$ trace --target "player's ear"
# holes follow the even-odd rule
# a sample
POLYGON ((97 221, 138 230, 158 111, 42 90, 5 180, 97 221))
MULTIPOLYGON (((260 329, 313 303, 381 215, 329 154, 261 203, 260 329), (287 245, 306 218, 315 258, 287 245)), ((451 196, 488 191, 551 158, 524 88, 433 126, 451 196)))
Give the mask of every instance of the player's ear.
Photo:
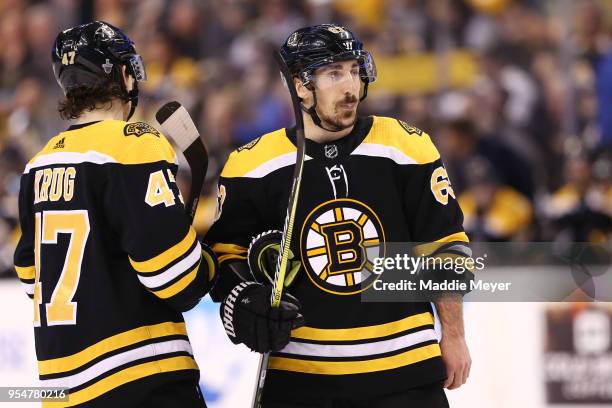
POLYGON ((300 78, 294 76, 293 80, 295 88, 296 86, 296 91, 298 96, 302 101, 303 105, 307 107, 312 105, 313 101, 312 100, 312 92, 305 86, 303 84, 300 78))
POLYGON ((129 92, 129 91, 133 90, 134 86, 135 79, 127 72, 127 69, 125 65, 121 67, 123 80, 127 91, 129 92))

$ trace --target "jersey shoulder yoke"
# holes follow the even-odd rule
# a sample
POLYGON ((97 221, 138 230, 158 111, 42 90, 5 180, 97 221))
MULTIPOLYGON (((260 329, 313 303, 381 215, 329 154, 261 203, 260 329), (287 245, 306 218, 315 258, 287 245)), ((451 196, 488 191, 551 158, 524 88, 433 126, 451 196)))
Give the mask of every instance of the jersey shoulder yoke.
POLYGON ((440 158, 439 154, 429 135, 421 130, 402 121, 393 118, 374 116, 373 124, 369 133, 363 141, 355 150, 352 154, 382 157, 388 158, 399 164, 425 164, 430 163, 440 158))
POLYGON ((94 124, 80 128, 61 132, 52 138, 47 144, 26 166, 26 172, 31 168, 56 163, 73 163, 92 162, 98 164, 110 163, 131 164, 142 164, 163 161, 171 163, 176 163, 176 155, 171 145, 163 134, 150 125, 143 122, 127 122, 115 120, 105 120, 94 124))
POLYGON ((268 133, 240 147, 231 153, 221 174, 221 177, 230 178, 242 177, 255 178, 261 178, 275 170, 290 165, 294 163, 297 149, 289 139, 284 128, 268 133))

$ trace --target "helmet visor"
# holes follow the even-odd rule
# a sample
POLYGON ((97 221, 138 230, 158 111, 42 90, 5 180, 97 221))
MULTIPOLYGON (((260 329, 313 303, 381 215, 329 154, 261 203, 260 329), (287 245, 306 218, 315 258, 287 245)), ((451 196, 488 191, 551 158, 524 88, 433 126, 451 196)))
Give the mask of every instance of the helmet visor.
MULTIPOLYGON (((362 81, 370 83, 376 80, 377 73, 375 64, 372 56, 368 51, 362 50, 356 50, 354 51, 348 51, 331 56, 318 61, 315 63, 310 65, 304 69, 303 74, 304 79, 309 80, 316 80, 319 73, 314 71, 318 69, 336 62, 351 60, 356 60, 359 71, 359 76, 362 81)), ((319 80, 324 79, 319 76, 319 80)))
POLYGON ((321 67, 314 72, 310 77, 311 82, 315 84, 316 88, 323 90, 333 89, 339 87, 347 87, 359 88, 361 84, 361 68, 357 62, 358 61, 336 61, 321 67))

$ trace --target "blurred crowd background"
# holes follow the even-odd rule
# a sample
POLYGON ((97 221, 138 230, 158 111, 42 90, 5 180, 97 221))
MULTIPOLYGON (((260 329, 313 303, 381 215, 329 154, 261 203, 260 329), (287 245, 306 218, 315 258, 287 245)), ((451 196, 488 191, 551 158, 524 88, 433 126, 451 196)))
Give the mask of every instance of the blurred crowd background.
MULTIPOLYGON (((266 132, 292 124, 292 113, 271 55, 293 30, 309 24, 336 22, 351 28, 374 55, 379 77, 359 112, 396 117, 429 133, 440 150, 465 216, 465 227, 473 241, 553 241, 610 242, 612 234, 612 2, 591 0, 304 0, 172 0, 54 0, 46 1, 2 0, 0 8, 0 275, 13 276, 12 255, 19 234, 17 197, 20 176, 25 164, 50 138, 69 125, 56 114, 60 91, 53 77, 50 61, 52 43, 59 30, 99 18, 125 30, 144 59, 149 77, 141 90, 141 100, 135 119, 154 123, 154 112, 166 101, 176 99, 186 105, 195 119, 211 154, 210 172, 196 226, 203 233, 212 221, 216 199, 215 180, 229 152, 266 132)), ((188 167, 182 166, 182 181, 188 178, 188 167)))

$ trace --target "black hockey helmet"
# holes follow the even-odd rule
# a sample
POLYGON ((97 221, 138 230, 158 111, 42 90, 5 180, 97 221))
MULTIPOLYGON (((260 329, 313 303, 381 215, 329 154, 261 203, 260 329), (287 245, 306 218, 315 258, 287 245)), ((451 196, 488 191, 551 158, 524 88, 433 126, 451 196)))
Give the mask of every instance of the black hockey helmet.
POLYGON ((122 78, 121 67, 126 66, 127 71, 135 80, 133 91, 125 92, 131 103, 131 109, 128 119, 132 116, 138 101, 138 82, 146 81, 146 72, 142 58, 137 54, 133 43, 122 30, 102 21, 95 21, 90 23, 81 25, 62 31, 57 37, 52 49, 52 61, 55 78, 65 94, 78 87, 89 87, 106 83, 110 80, 124 86, 122 78))
POLYGON ((316 125, 321 126, 320 120, 316 112, 316 96, 313 85, 314 73, 316 69, 333 62, 351 60, 357 60, 359 67, 360 78, 364 85, 364 90, 360 100, 366 99, 368 85, 376 80, 376 66, 370 53, 363 49, 363 45, 351 31, 342 26, 334 24, 322 24, 298 29, 290 35, 280 49, 280 54, 292 74, 300 78, 302 84, 312 90, 315 98, 315 104, 309 109, 304 108, 306 112, 310 114, 316 125))
POLYGON ((351 31, 341 26, 333 24, 322 24, 299 29, 291 34, 281 48, 280 53, 292 74, 299 76, 305 86, 311 82, 314 71, 318 68, 333 62, 355 59, 359 62, 361 80, 366 84, 376 81, 376 68, 371 54, 363 49, 362 44, 351 31))

